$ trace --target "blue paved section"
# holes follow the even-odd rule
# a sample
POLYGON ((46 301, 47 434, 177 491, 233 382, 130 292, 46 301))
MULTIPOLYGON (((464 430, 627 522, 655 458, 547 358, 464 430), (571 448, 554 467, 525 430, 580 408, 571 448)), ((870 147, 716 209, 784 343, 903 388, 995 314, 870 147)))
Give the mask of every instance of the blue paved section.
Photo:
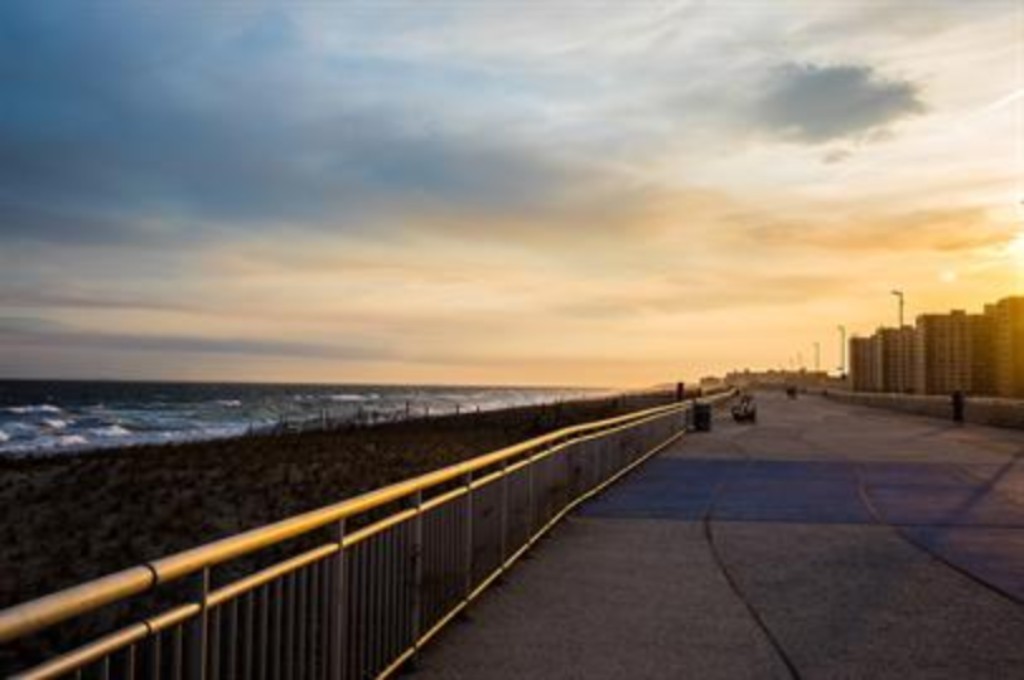
POLYGON ((652 461, 631 478, 584 507, 582 514, 597 517, 648 518, 700 520, 712 505, 715 520, 817 523, 873 523, 875 519, 861 496, 861 479, 872 506, 887 523, 905 525, 1008 527, 1024 528, 1024 501, 995 490, 1001 471, 988 465, 978 471, 961 465, 929 463, 861 463, 809 461, 755 461, 663 458, 652 461))
POLYGON ((646 464, 626 481, 616 485, 596 499, 583 507, 581 514, 598 517, 695 520, 701 519, 714 497, 717 487, 726 480, 735 478, 748 463, 741 460, 726 461, 714 460, 687 460, 656 458, 646 464))
POLYGON ((887 523, 903 525, 930 525, 994 527, 1024 527, 1024 506, 991 490, 983 485, 964 483, 960 487, 913 485, 869 485, 868 492, 873 504, 887 523))
POLYGON ((717 521, 756 521, 818 523, 869 523, 872 519, 870 513, 861 502, 855 482, 825 481, 811 479, 801 480, 778 480, 744 476, 726 487, 714 507, 713 518, 717 521))
POLYGON ((584 515, 599 517, 677 519, 694 521, 702 518, 714 501, 713 517, 717 520, 822 523, 850 523, 871 522, 871 516, 859 499, 855 466, 844 463, 813 462, 677 459, 655 459, 628 481, 610 490, 582 510, 584 515))
POLYGON ((1024 529, 1014 528, 944 527, 916 527, 901 527, 901 531, 919 543, 982 580, 992 584, 1024 602, 1024 529))
POLYGON ((1015 494, 1017 469, 1010 466, 970 466, 936 463, 862 463, 807 461, 759 461, 662 458, 651 461, 631 477, 580 509, 586 517, 700 521, 713 505, 713 521, 876 524, 876 520, 864 497, 885 523, 895 525, 916 542, 1015 597, 1024 598, 1024 499, 1015 494))
POLYGON ((715 504, 713 516, 718 521, 773 521, 815 523, 861 523, 871 521, 871 516, 861 501, 858 492, 858 479, 855 466, 839 462, 791 461, 754 461, 739 470, 724 486, 715 504))

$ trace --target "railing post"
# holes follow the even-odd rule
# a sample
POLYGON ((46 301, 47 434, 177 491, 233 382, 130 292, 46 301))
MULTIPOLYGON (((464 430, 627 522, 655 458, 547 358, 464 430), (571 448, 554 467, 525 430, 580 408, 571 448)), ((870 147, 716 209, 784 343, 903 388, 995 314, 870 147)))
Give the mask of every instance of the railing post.
POLYGON ((499 529, 499 541, 500 567, 503 571, 507 557, 508 507, 509 500, 508 477, 508 463, 505 459, 502 463, 501 494, 499 529))
POLYGON ((474 541, 473 531, 474 501, 473 477, 472 473, 467 473, 464 477, 463 482, 466 488, 466 514, 465 537, 466 541, 464 559, 464 596, 467 601, 473 589, 473 563, 474 541))
POLYGON ((343 680, 347 666, 347 609, 348 605, 347 590, 346 556, 344 547, 345 527, 344 517, 334 525, 334 538, 338 546, 338 551, 334 557, 331 577, 332 585, 330 593, 329 628, 331 632, 329 638, 328 661, 329 677, 335 680, 343 680))
POLYGON ((210 588, 210 567, 205 567, 196 574, 194 588, 200 607, 200 611, 192 622, 189 630, 187 676, 191 680, 205 680, 207 672, 208 640, 208 626, 209 628, 207 601, 210 588))
POLYGON ((421 628, 421 622, 423 611, 424 563, 424 530, 423 497, 422 491, 417 491, 414 495, 413 500, 416 511, 414 522, 412 554, 413 568, 411 630, 413 645, 416 650, 420 648, 421 628))
POLYGON ((536 512, 535 503, 535 465, 532 452, 525 468, 527 472, 528 484, 528 541, 532 541, 534 537, 536 512))

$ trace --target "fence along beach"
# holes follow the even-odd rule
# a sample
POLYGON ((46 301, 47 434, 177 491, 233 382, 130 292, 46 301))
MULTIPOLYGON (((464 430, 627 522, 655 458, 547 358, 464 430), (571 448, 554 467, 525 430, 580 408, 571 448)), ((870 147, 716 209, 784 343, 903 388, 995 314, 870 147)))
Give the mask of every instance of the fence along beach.
MULTIPOLYGON (((16 512, 5 525, 0 557, 0 609, 135 564, 307 511, 564 427, 610 417, 675 400, 675 393, 652 392, 553 404, 409 419, 372 425, 352 423, 334 428, 300 433, 286 432, 162 446, 148 446, 39 458, 0 458, 0 503, 16 512)), ((18 659, 31 658, 65 645, 65 635, 83 634, 81 629, 46 635, 28 645, 6 649, 0 671, 18 659)))

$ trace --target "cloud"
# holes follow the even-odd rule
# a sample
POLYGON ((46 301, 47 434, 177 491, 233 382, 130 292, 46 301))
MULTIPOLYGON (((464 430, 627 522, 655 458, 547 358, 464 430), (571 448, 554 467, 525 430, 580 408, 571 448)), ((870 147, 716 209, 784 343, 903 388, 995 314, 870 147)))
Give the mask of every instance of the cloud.
POLYGON ((561 300, 552 304, 549 311, 575 319, 616 321, 647 316, 673 316, 703 312, 747 309, 799 304, 845 294, 856 287, 856 283, 844 274, 795 273, 787 274, 753 271, 741 268, 731 270, 721 269, 698 274, 664 277, 657 291, 629 291, 580 296, 570 301, 561 300))
POLYGON ((827 165, 831 165, 841 163, 847 160, 852 156, 852 152, 848 149, 842 148, 828 150, 822 157, 822 162, 827 165))
POLYGON ((183 335, 149 335, 126 333, 109 333, 80 329, 71 325, 46 319, 27 317, 0 317, 0 345, 67 348, 77 351, 116 351, 181 354, 228 355, 371 361, 393 358, 394 354, 384 345, 377 342, 360 344, 350 339, 334 344, 319 344, 255 338, 229 338, 183 335))
POLYGON ((915 252, 941 252, 952 253, 1002 245, 1013 239, 1016 232, 1015 226, 992 219, 986 209, 973 207, 946 210, 931 209, 884 215, 866 213, 856 218, 835 219, 812 223, 799 220, 751 223, 732 236, 746 242, 754 242, 771 247, 814 247, 839 252, 898 252, 908 255, 915 252))
POLYGON ((194 312, 201 308, 198 304, 188 305, 181 301, 162 300, 157 297, 124 292, 110 293, 85 289, 81 290, 63 285, 38 287, 12 286, 0 290, 0 307, 25 308, 59 308, 178 311, 194 312))
POLYGON ((450 95, 465 105, 468 85, 476 92, 500 80, 462 65, 437 65, 432 71, 396 56, 352 56, 323 49, 283 12, 213 8, 196 21, 195 8, 103 11, 81 8, 58 13, 39 3, 11 3, 0 9, 0 62, 18 65, 0 95, 0 239, 60 243, 183 243, 236 236, 240 233, 315 230, 334 233, 386 229, 417 218, 428 224, 432 215, 474 220, 501 213, 525 223, 546 212, 570 209, 564 189, 571 183, 585 184, 598 174, 584 163, 569 163, 554 152, 483 126, 458 125, 420 101, 450 95), (428 75, 433 91, 419 91, 428 75))
POLYGON ((804 143, 815 144, 841 139, 864 139, 873 134, 883 133, 889 125, 907 117, 921 113, 926 109, 919 97, 918 86, 908 81, 888 80, 881 77, 868 65, 841 65, 827 66, 790 64, 775 70, 766 91, 759 103, 755 114, 761 127, 783 137, 804 143))

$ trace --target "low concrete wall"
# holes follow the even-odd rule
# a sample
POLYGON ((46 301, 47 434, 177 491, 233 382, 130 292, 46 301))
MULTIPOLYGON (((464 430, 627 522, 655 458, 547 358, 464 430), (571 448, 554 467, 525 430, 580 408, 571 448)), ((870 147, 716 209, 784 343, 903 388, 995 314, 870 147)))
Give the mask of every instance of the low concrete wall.
MULTIPOLYGON (((826 397, 840 402, 892 410, 911 414, 952 420, 953 412, 951 396, 930 396, 839 391, 830 391, 825 393, 826 397)), ((984 397, 967 397, 965 407, 965 420, 970 423, 993 426, 1024 429, 1024 401, 984 397)))

